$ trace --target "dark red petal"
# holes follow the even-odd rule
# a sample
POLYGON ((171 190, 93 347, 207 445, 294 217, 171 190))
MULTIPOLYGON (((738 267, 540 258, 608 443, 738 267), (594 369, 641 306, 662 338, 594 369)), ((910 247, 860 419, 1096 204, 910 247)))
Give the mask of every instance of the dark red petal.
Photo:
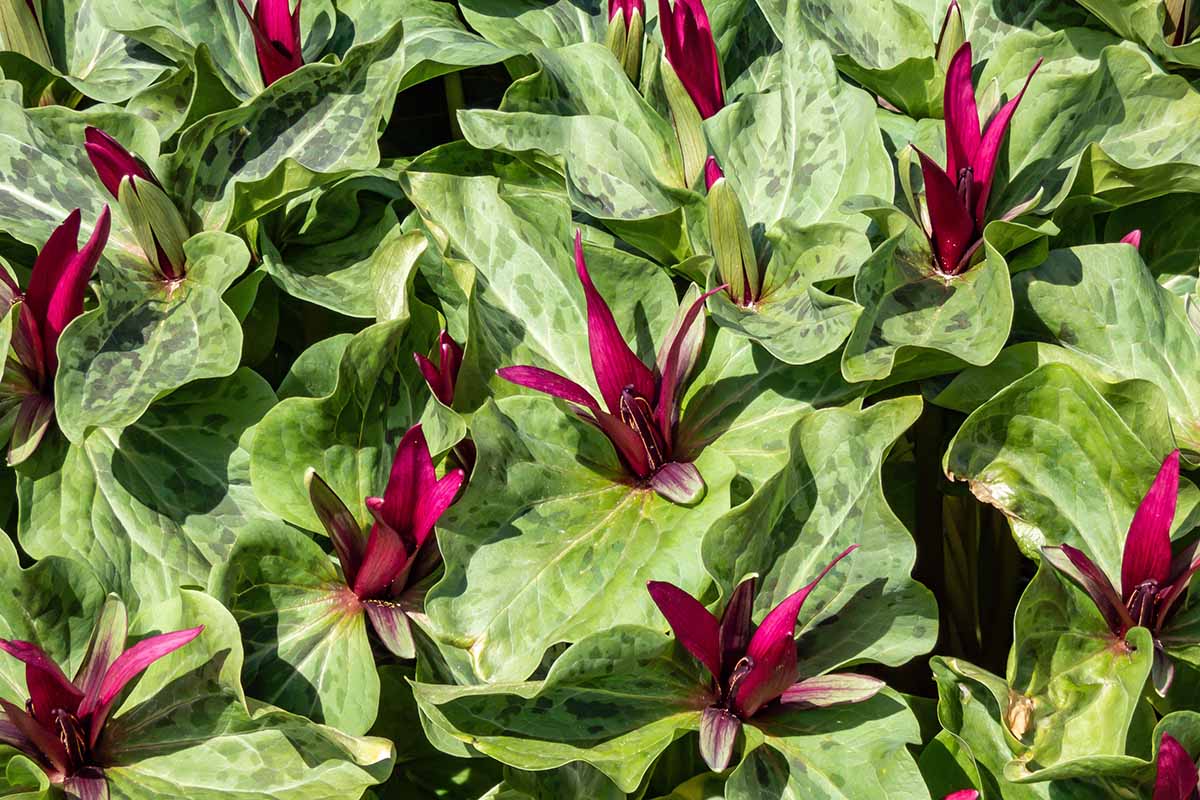
POLYGON ((27 686, 38 720, 48 725, 50 711, 55 708, 62 708, 74 712, 84 695, 67 677, 55 661, 37 645, 26 641, 0 639, 0 649, 22 662, 26 665, 27 686))
POLYGON ((717 113, 724 105, 719 60, 707 13, 701 0, 677 0, 672 10, 665 0, 660 0, 660 22, 667 59, 688 92, 702 118, 706 119, 717 113))
POLYGON ((362 564, 351 588, 360 599, 368 599, 380 597, 404 569, 413 553, 397 531, 387 524, 377 521, 372 527, 362 564))
POLYGON ((1012 117, 1020 103, 1034 75, 1042 64, 1040 58, 1029 74, 1021 92, 1002 107, 992 118, 982 136, 981 142, 973 160, 974 174, 974 205, 973 214, 978 226, 982 228, 984 221, 998 155, 1012 117))
POLYGON ((598 426, 613 445, 625 466, 636 476, 643 479, 651 478, 653 471, 645 446, 637 431, 625 423, 618 417, 601 410, 597 409, 591 417, 584 417, 598 426))
POLYGON ((649 593, 673 631, 677 641, 704 665, 715 678, 720 679, 719 621, 697 600, 681 589, 667 582, 651 581, 647 585, 649 593))
POLYGON ((314 470, 308 469, 305 478, 311 504, 316 515, 329 535, 339 559, 346 582, 352 586, 365 554, 367 539, 361 526, 341 499, 314 470))
POLYGON ((114 595, 109 595, 102 609, 99 620, 93 630, 85 659, 76 677, 76 685, 85 698, 91 696, 90 707, 96 707, 104 680, 109 670, 125 649, 128 626, 128 617, 126 608, 121 600, 114 595))
POLYGON ((636 392, 653 403, 655 395, 655 380, 652 372, 627 345, 606 302, 595 287, 588 272, 583 253, 581 232, 577 231, 575 238, 575 259, 578 276, 583 286, 586 299, 589 343, 593 369, 601 395, 610 414, 619 414, 621 391, 631 385, 636 392))
POLYGON ((452 401, 452 395, 447 393, 441 372, 424 354, 414 353, 414 358, 428 386, 436 398, 445 405, 449 405, 452 401))
POLYGON ((859 545, 852 545, 839 554, 808 584, 784 599, 765 617, 751 639, 747 652, 757 662, 761 662, 762 657, 775 642, 783 640, 793 640, 796 621, 800 610, 809 595, 826 575, 844 558, 856 549, 859 545))
POLYGON ((738 733, 740 732, 742 723, 735 715, 722 708, 709 706, 702 713, 699 736, 701 754, 707 766, 714 772, 724 771, 729 765, 738 733))
POLYGON ((455 469, 448 472, 431 489, 424 492, 418 500, 418 505, 413 517, 412 534, 418 549, 422 546, 439 518, 454 501, 465 478, 465 472, 461 469, 455 469))
POLYGON ((530 366, 514 366, 497 369, 497 375, 507 381, 577 404, 595 412, 600 410, 599 404, 583 387, 567 378, 541 368, 530 366))
POLYGON ((158 184, 157 179, 143 161, 129 151, 114 138, 100 129, 88 126, 85 130, 85 149, 94 168, 103 185, 114 198, 118 198, 120 183, 124 178, 136 176, 158 184))
POLYGON ((946 170, 952 182, 956 183, 960 169, 973 166, 974 158, 981 141, 980 123, 971 73, 972 65, 972 52, 970 43, 965 41, 954 55, 947 71, 943 101, 947 152, 947 163, 946 170))
MULTIPOLYGON (((47 312, 41 323, 42 340, 45 351, 47 373, 52 374, 56 371, 58 362, 56 348, 62 332, 68 324, 83 313, 84 299, 89 281, 107 242, 110 230, 110 213, 107 204, 100 214, 92 234, 82 250, 74 252, 58 273, 56 285, 52 288, 47 312)), ((37 279, 31 275, 31 290, 37 279)), ((35 262, 35 276, 38 267, 35 262)), ((72 241, 72 251, 76 242, 72 241)))
POLYGON ((414 521, 422 497, 437 486, 436 474, 421 425, 418 423, 406 431, 398 446, 391 466, 389 478, 383 496, 381 518, 403 538, 410 553, 416 550, 414 521))
POLYGON ((1142 236, 1142 231, 1139 229, 1134 229, 1121 238, 1120 242, 1132 245, 1136 249, 1140 249, 1140 245, 1142 236))
POLYGON ((1169 734, 1163 733, 1158 752, 1155 786, 1152 800, 1190 800, 1200 780, 1196 765, 1181 744, 1169 734))
POLYGON ((1068 545, 1063 545, 1056 547, 1043 547, 1042 552, 1048 563, 1054 568, 1072 580, 1090 596, 1114 635, 1121 636, 1130 628, 1134 627, 1134 623, 1120 597, 1106 575, 1081 551, 1068 545))
POLYGON ((76 255, 81 221, 81 211, 75 208, 52 233, 39 252, 32 270, 28 289, 25 293, 24 306, 32 315, 32 319, 37 321, 40 334, 42 322, 46 319, 60 277, 65 273, 72 258, 76 255))
POLYGON ((727 680, 738 660, 745 654, 751 636, 753 601, 757 580, 754 576, 740 582, 730 595, 720 621, 719 640, 721 655, 721 681, 727 680))
POLYGON ((724 177, 724 174, 715 158, 710 155, 705 163, 704 172, 705 176, 706 190, 711 189, 716 182, 724 177))
POLYGON ((1127 601, 1135 588, 1144 581, 1153 580, 1161 584, 1170 579, 1172 555, 1170 532, 1176 509, 1179 477, 1179 450, 1174 450, 1163 462, 1153 483, 1136 510, 1125 541, 1122 563, 1121 578, 1123 598, 1127 601))
POLYGON ((978 800, 979 796, 980 796, 978 791, 973 789, 966 789, 953 792, 945 797, 944 800, 978 800))
POLYGON ((204 625, 193 628, 151 636, 142 640, 121 654, 108 669, 97 695, 87 697, 79 710, 79 716, 86 716, 98 707, 110 706, 121 692, 131 681, 156 662, 190 643, 204 631, 204 625))
POLYGON ((700 334, 697 338, 702 346, 705 321, 702 311, 707 298, 726 289, 728 285, 723 284, 697 297, 688 309, 668 347, 662 367, 655 415, 664 439, 669 445, 674 441, 673 431, 674 425, 678 418, 678 394, 682 384, 693 364, 688 352, 689 344, 695 334, 694 327, 699 326, 700 334))
POLYGON ((964 205, 955 184, 940 167, 922 152, 918 151, 924 178, 926 197, 932 229, 932 242, 935 256, 944 274, 956 274, 960 260, 975 239, 975 224, 970 212, 964 205))
POLYGON ((68 768, 69 757, 65 748, 51 727, 40 724, 23 710, 4 698, 0 698, 0 708, 10 723, 19 730, 45 762, 61 773, 65 773, 68 768))

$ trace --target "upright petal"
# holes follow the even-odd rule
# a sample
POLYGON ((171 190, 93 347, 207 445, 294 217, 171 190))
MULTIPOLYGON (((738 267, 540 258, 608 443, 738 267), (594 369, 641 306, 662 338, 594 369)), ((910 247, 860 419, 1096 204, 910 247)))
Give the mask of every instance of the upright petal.
MULTIPOLYGON (((415 550, 409 548, 399 533, 385 522, 377 521, 372 527, 363 560, 352 586, 354 593, 362 600, 381 597, 406 567, 415 550)), ((379 498, 373 498, 368 501, 369 505, 377 504, 379 498)), ((372 508, 376 514, 381 513, 372 508)))
POLYGON ((648 591, 674 633, 676 640, 706 667, 715 679, 720 679, 721 673, 719 642, 719 622, 702 604, 683 590, 667 582, 651 581, 647 585, 648 591))
POLYGON ((1114 635, 1120 636, 1133 627, 1134 623, 1120 597, 1106 575, 1083 553, 1077 549, 1068 545, 1063 545, 1056 547, 1043 547, 1042 551, 1047 563, 1079 585, 1091 598, 1102 615, 1114 635))
POLYGON ((977 224, 981 229, 986 218, 986 211, 995 170, 996 161, 1010 122, 1032 79, 1043 62, 1040 58, 1030 72, 1022 89, 1017 96, 1002 106, 989 122, 972 162, 975 187, 973 216, 977 224))
POLYGON ((117 595, 111 593, 106 600, 97 623, 93 630, 85 658, 76 677, 75 684, 85 697, 92 696, 89 705, 93 707, 99 705, 98 698, 104 678, 111 667, 124 650, 127 634, 128 615, 125 605, 117 595))
POLYGON ((69 757, 63 744, 48 726, 44 726, 23 710, 4 698, 0 698, 0 708, 9 722, 30 742, 34 750, 62 777, 68 769, 69 757))
POLYGON ((359 523, 341 499, 311 467, 306 473, 305 480, 313 510, 329 535, 339 559, 347 583, 352 585, 365 554, 367 539, 359 523))
POLYGON ((1172 557, 1170 532, 1176 509, 1179 475, 1179 451, 1175 450, 1164 460, 1154 481, 1135 513, 1126 538, 1122 561, 1121 578, 1123 598, 1127 601, 1135 588, 1144 581, 1152 580, 1164 585, 1170 577, 1172 557))
POLYGON ((258 0, 254 14, 250 13, 243 0, 238 0, 238 4, 249 23, 255 43, 256 53, 262 79, 265 86, 269 86, 276 81, 303 66, 299 26, 299 1, 294 14, 287 16, 287 0, 258 0))
POLYGON ((121 181, 127 177, 136 176, 158 184, 157 180, 145 162, 130 152, 114 138, 100 129, 88 126, 85 130, 85 148, 93 167, 104 186, 114 198, 118 198, 121 181))
POLYGON ((673 326, 674 335, 668 339, 665 356, 660 358, 661 372, 655 415, 664 439, 671 448, 674 440, 674 427, 678 419, 678 395, 684 381, 694 365, 703 344, 705 329, 705 320, 702 313, 706 299, 728 287, 723 284, 699 296, 673 326))
POLYGON ((577 273, 584 290, 587 308, 589 345, 593 369, 602 398, 610 414, 619 414, 621 391, 631 385, 636 392, 650 401, 654 401, 655 383, 653 373, 627 345, 606 302, 594 286, 587 268, 583 254, 581 232, 577 230, 574 243, 577 273))
POLYGON ((438 481, 421 425, 416 424, 406 431, 398 446, 392 463, 389 477, 380 508, 381 518, 402 536, 410 553, 415 551, 417 547, 414 522, 422 496, 433 489, 438 481))
POLYGON ((191 642, 204 631, 203 625, 193 628, 147 637, 122 653, 111 665, 102 682, 98 693, 88 695, 80 706, 78 717, 84 717, 92 713, 90 743, 95 746, 108 715, 123 689, 133 680, 153 664, 191 642))
POLYGON ((422 374, 434 395, 443 404, 449 406, 453 403, 456 382, 463 356, 463 351, 444 329, 439 335, 439 362, 436 366, 429 358, 419 353, 414 353, 414 358, 422 374))
POLYGON ((699 736, 701 754, 707 766, 714 772, 724 771, 729 765, 738 733, 740 732, 742 723, 735 715, 723 708, 708 706, 702 713, 699 736))
POLYGON ((979 796, 980 796, 978 791, 973 789, 966 789, 953 792, 945 797, 944 800, 978 800, 979 796))
POLYGON ((1142 237, 1142 231, 1139 229, 1134 229, 1120 239, 1120 243, 1124 243, 1129 244, 1135 247, 1135 249, 1140 249, 1140 245, 1142 237))
POLYGON ((730 595, 720 621, 719 638, 721 657, 721 671, 720 680, 727 681, 737 662, 746 651, 751 636, 753 601, 757 580, 754 575, 740 582, 730 595))
POLYGON ((973 166, 974 156, 980 145, 981 139, 980 123, 971 73, 972 67, 972 50, 969 42, 964 42, 956 52, 951 61, 946 77, 943 103, 945 123, 947 158, 946 170, 952 182, 957 183, 960 170, 973 166))
POLYGON ((724 100, 719 61, 707 13, 701 0, 676 0, 673 9, 667 0, 659 0, 660 24, 666 57, 690 96, 702 118, 706 119, 717 113, 724 105, 724 100))
POLYGON ((918 151, 924 178, 926 197, 932 229, 932 241, 934 254, 941 271, 949 276, 959 272, 959 263, 976 236, 975 223, 969 211, 964 205, 956 186, 943 170, 924 153, 918 151))
POLYGON ((719 180, 724 178, 724 174, 714 156, 709 156, 705 163, 704 170, 706 190, 711 189, 714 184, 719 180))
POLYGON ((808 596, 828 573, 844 558, 859 546, 852 545, 835 557, 814 580, 786 598, 769 612, 751 638, 746 654, 753 666, 738 688, 735 705, 745 717, 751 715, 760 707, 784 692, 795 680, 794 670, 796 661, 794 631, 799 612, 808 596))
POLYGON ((430 489, 424 492, 419 499, 413 522, 413 536, 418 548, 422 547, 437 521, 444 512, 454 501, 465 478, 465 472, 461 469, 454 469, 449 471, 430 489))
POLYGON ((1180 743, 1169 734, 1163 733, 1158 752, 1155 786, 1152 800, 1191 800, 1194 796, 1200 777, 1195 763, 1180 743))
POLYGON ((51 711, 57 707, 72 711, 80 705, 83 694, 66 676, 56 662, 37 645, 26 641, 0 639, 0 649, 22 662, 26 665, 27 688, 36 718, 45 724, 49 724, 51 711))

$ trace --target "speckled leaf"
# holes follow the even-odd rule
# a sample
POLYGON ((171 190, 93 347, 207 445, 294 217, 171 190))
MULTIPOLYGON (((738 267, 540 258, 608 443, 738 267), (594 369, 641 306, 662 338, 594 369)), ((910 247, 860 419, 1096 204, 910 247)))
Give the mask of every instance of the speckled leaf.
POLYGON ((805 604, 796 630, 803 639, 801 674, 817 674, 855 662, 873 660, 897 666, 930 649, 937 635, 937 613, 931 594, 909 577, 916 554, 910 535, 885 501, 879 470, 887 451, 920 414, 920 399, 909 397, 881 402, 866 410, 830 409, 811 412, 793 428, 788 464, 747 501, 722 518, 706 535, 701 552, 724 597, 749 572, 760 575, 755 603, 756 619, 812 579, 838 553, 855 543, 860 547, 823 581, 805 604))
POLYGON ((113 800, 158 800, 165 797, 186 797, 198 800, 222 800, 234 796, 255 800, 340 800, 361 795, 369 786, 377 784, 389 773, 395 753, 389 741, 373 738, 357 738, 245 698, 239 679, 243 655, 237 624, 228 611, 215 600, 200 592, 182 591, 175 598, 144 609, 130 620, 133 635, 205 626, 199 638, 151 666, 120 705, 105 730, 115 765, 105 770, 113 800))
POLYGON ((877 380, 889 377, 899 362, 922 351, 936 351, 972 365, 991 363, 1008 339, 1013 311, 1013 303, 1008 266, 1000 252, 985 238, 986 258, 957 276, 946 277, 935 269, 928 238, 908 216, 895 209, 870 210, 889 237, 877 246, 854 280, 855 300, 864 308, 842 354, 842 371, 848 381, 877 380))
POLYGON ((420 316, 408 325, 406 320, 378 323, 355 335, 341 355, 335 389, 321 396, 292 396, 273 407, 260 424, 251 449, 250 473, 256 494, 265 506, 287 521, 323 535, 324 528, 313 511, 304 480, 307 469, 314 468, 337 493, 363 526, 371 519, 363 500, 383 491, 398 439, 412 425, 421 421, 432 453, 440 453, 463 437, 464 422, 434 400, 412 358, 412 352, 428 352, 437 332, 431 313, 422 307, 420 316))
POLYGON ((241 674, 251 696, 354 735, 365 733, 375 721, 381 689, 362 609, 329 556, 312 539, 284 525, 261 523, 243 531, 229 560, 213 578, 216 597, 224 600, 238 622, 247 657, 241 674))
POLYGON ((539 151, 562 159, 572 205, 600 219, 637 220, 666 214, 680 207, 691 196, 675 188, 683 185, 681 156, 672 126, 649 105, 627 79, 620 65, 603 44, 580 44, 556 50, 540 49, 534 52, 541 70, 510 87, 498 111, 466 111, 459 117, 465 137, 476 147, 515 153, 539 151))
POLYGON ((1166 396, 1175 437, 1183 448, 1200 454, 1200 340, 1189 322, 1184 300, 1158 284, 1143 263, 1136 249, 1125 244, 1087 246, 1053 251, 1041 268, 1016 275, 1013 284, 1018 308, 1014 328, 1019 335, 1051 340, 1086 358, 1102 376, 1111 381, 1141 379, 1154 383, 1166 396))
MULTIPOLYGON (((978 498, 997 507, 1009 517, 1016 539, 1028 556, 1037 558, 1039 546, 1066 543, 1084 550, 1109 575, 1118 576, 1122 544, 1134 512, 1155 477, 1163 458, 1173 449, 1164 400, 1144 381, 1107 386, 1103 394, 1066 364, 1045 364, 1006 388, 968 417, 950 444, 943 463, 948 476, 966 481, 978 498)), ((1187 532, 1194 524, 1200 493, 1186 478, 1181 480, 1176 532, 1187 532)))
POLYGON ((188 264, 187 277, 172 289, 144 274, 102 274, 100 305, 68 326, 59 343, 60 363, 55 382, 55 400, 58 425, 73 443, 81 442, 89 430, 98 427, 118 428, 135 421, 158 396, 198 379, 229 375, 239 366, 243 333, 236 317, 221 297, 250 262, 243 241, 226 233, 206 232, 192 237, 183 245, 188 264))
MULTIPOLYGON (((1148 631, 1140 628, 1129 633, 1129 650, 1117 643, 1089 596, 1043 561, 1038 573, 1023 594, 1014 617, 1015 645, 1008 663, 1008 683, 1015 699, 1010 700, 1010 730, 1024 749, 1004 770, 1009 780, 1037 779, 1037 773, 1047 769, 1059 777, 1095 775, 1104 769, 1095 763, 1096 757, 1125 755, 1128 738, 1149 677, 1154 649, 1148 631)), ((1117 548, 1124 542, 1124 531, 1112 531, 1108 537, 1117 548)))
POLYGON ((522 52, 530 52, 540 47, 559 48, 581 42, 604 42, 606 25, 604 0, 463 0, 461 7, 468 24, 493 43, 522 52))
MULTIPOLYGON (((402 184, 425 220, 444 232, 453 248, 475 267, 476 276, 471 297, 470 338, 455 400, 463 407, 477 406, 487 395, 484 387, 502 396, 519 390, 494 376, 495 368, 527 363, 558 372, 595 391, 588 347, 585 302, 573 259, 570 207, 563 192, 511 184, 489 176, 472 177, 451 173, 434 153, 428 161, 415 163, 402 177, 402 184)), ((634 349, 649 364, 676 311, 677 301, 669 276, 655 265, 627 253, 585 244, 585 254, 593 278, 634 349)))
POLYGON ((472 432, 479 450, 477 465, 466 493, 442 520, 439 537, 447 572, 427 598, 427 612, 442 640, 469 651, 478 676, 489 681, 523 680, 534 671, 548 647, 563 641, 570 642, 617 624, 656 624, 660 614, 645 589, 646 580, 668 580, 697 595, 709 584, 700 559, 698 538, 729 505, 729 483, 734 469, 726 458, 710 449, 695 462, 707 485, 706 497, 690 509, 664 500, 648 488, 631 485, 605 436, 543 397, 514 397, 487 404, 472 417, 472 432))
POLYGON ((741 201, 748 225, 761 236, 783 219, 797 226, 821 222, 848 222, 865 229, 866 219, 842 208, 844 201, 856 195, 893 196, 893 172, 875 118, 876 104, 868 94, 839 80, 827 47, 804 39, 797 19, 793 16, 782 36, 784 46, 778 84, 765 93, 749 95, 712 118, 705 126, 717 159, 741 201))
POLYGON ((246 369, 225 380, 198 382, 156 403, 138 422, 121 430, 97 428, 78 445, 41 448, 23 469, 18 482, 20 505, 19 531, 22 547, 36 558, 58 555, 77 559, 93 568, 108 591, 118 591, 130 606, 170 598, 180 584, 206 586, 212 566, 226 561, 239 532, 250 520, 267 515, 251 492, 244 436, 275 401, 269 384, 246 369))
POLYGON ((379 161, 378 126, 389 114, 406 64, 401 23, 397 23, 385 36, 352 49, 340 64, 315 63, 280 79, 237 108, 208 116, 183 132, 165 177, 184 207, 193 210, 204 228, 233 228, 344 172, 375 167, 379 161))
POLYGON ((1112 208, 1200 185, 1200 131, 1191 123, 1200 112, 1200 94, 1182 78, 1166 74, 1146 53, 1130 43, 1115 43, 1109 34, 1078 29, 1040 36, 1026 32, 1014 33, 1002 42, 978 79, 979 86, 987 86, 994 78, 1007 96, 1014 96, 1038 58, 1046 59, 1013 118, 1006 149, 1001 151, 997 172, 1009 180, 992 192, 990 208, 1007 209, 1033 196, 1040 187, 1046 195, 1038 211, 1054 210, 1068 193, 1097 196, 1112 208))
POLYGON ((414 688, 419 705, 434 723, 498 761, 526 770, 545 770, 580 760, 601 770, 625 792, 633 792, 655 759, 679 734, 698 728, 703 681, 698 663, 674 656, 673 642, 657 631, 621 625, 589 636, 568 649, 555 663, 543 681, 513 682, 465 687, 419 683, 414 688))
MULTIPOLYGON (((61 558, 45 558, 27 570, 20 568, 16 550, 6 534, 0 533, 0 575, 6 588, 0 599, 0 638, 37 642, 70 674, 82 663, 95 620, 106 597, 100 584, 83 563, 61 558)), ((26 685, 26 670, 22 663, 6 654, 0 654, 0 696, 22 708, 29 696, 26 685)))
POLYGON ((725 800, 784 800, 788 798, 827 798, 831 800, 853 800, 870 797, 891 800, 926 800, 929 796, 917 766, 906 747, 921 740, 914 715, 893 692, 887 691, 867 701, 835 708, 788 711, 781 710, 755 718, 755 725, 762 731, 751 735, 764 741, 730 774, 725 789, 725 800))
MULTIPOLYGON (((852 331, 861 309, 856 303, 821 290, 816 284, 854 275, 871 253, 869 241, 862 234, 845 224, 827 222, 800 228, 783 219, 771 235, 770 260, 764 275, 764 292, 752 308, 743 308, 732 302, 723 291, 707 301, 714 321, 759 343, 778 359, 790 364, 809 364, 835 351, 852 331)), ((708 288, 714 289, 720 279, 715 271, 709 275, 708 288)))
POLYGON ((1173 67, 1200 68, 1200 43, 1194 40, 1181 46, 1173 46, 1164 34, 1164 3, 1160 0, 1078 0, 1079 4, 1095 15, 1122 37, 1140 44, 1150 51, 1160 61, 1173 67))

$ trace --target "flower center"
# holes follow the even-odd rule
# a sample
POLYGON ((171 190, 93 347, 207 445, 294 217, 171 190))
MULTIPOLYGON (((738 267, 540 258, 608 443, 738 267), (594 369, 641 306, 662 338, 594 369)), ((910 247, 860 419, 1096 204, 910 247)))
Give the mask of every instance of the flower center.
POLYGON ((80 720, 73 714, 62 709, 53 709, 52 714, 55 729, 66 752, 69 766, 68 774, 75 774, 81 768, 89 764, 90 757, 85 730, 80 720))
POLYGON ((620 418, 623 423, 636 432, 643 446, 651 472, 655 471, 666 462, 666 445, 661 432, 654 418, 650 402, 630 385, 622 390, 619 403, 620 418))
POLYGON ((1159 590, 1159 582, 1153 579, 1149 579, 1137 585, 1130 594, 1127 605, 1131 617, 1137 626, 1152 628, 1152 623, 1157 605, 1156 601, 1159 590))
POLYGON ((968 166, 960 169, 957 178, 957 188, 960 199, 966 208, 971 209, 973 204, 973 167, 968 166))

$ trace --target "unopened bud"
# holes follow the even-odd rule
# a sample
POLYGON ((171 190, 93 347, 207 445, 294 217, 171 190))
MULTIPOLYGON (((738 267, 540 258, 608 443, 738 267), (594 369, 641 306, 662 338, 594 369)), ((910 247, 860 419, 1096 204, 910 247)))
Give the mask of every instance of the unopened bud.
POLYGON ((691 97, 665 55, 661 60, 661 70, 664 90, 679 143, 683 160, 685 188, 692 188, 702 171, 707 153, 702 127, 701 115, 691 97))
POLYGON ((728 292, 732 300, 740 306, 748 306, 758 300, 761 294, 761 277, 754 251, 752 238, 739 200, 713 158, 709 158, 705 166, 706 182, 708 186, 707 204, 709 233, 720 281, 729 285, 728 292))
POLYGON ((160 278, 171 281, 184 277, 185 265, 184 243, 189 237, 189 231, 176 206, 156 182, 131 175, 122 180, 119 191, 119 202, 145 255, 160 278))
POLYGON ((952 0, 944 19, 936 46, 936 59, 943 73, 948 72, 951 61, 966 40, 965 27, 960 8, 956 0, 952 0))

